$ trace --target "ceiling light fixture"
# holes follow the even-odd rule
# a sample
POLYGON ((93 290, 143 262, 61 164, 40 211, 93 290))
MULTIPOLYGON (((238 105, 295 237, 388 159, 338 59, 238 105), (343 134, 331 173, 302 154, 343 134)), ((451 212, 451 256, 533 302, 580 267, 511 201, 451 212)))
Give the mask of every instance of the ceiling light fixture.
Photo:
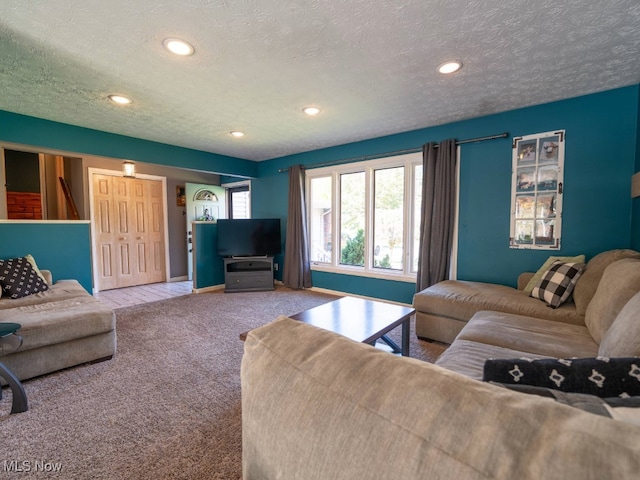
POLYGON ((320 109, 318 107, 312 106, 308 106, 303 108, 303 112, 308 115, 310 116, 314 116, 320 113, 320 109))
POLYGON ((230 134, 231 135, 238 138, 243 137, 245 134, 243 132, 239 131, 231 131, 230 134))
POLYGON ((111 101, 120 105, 127 105, 132 103, 132 101, 130 98, 120 95, 109 95, 108 98, 111 101))
POLYGON ((452 61, 446 62, 440 65, 438 68, 439 73, 444 74, 450 74, 454 73, 458 71, 462 68, 462 62, 457 60, 456 61, 452 61))
POLYGON ((193 46, 186 41, 174 38, 168 38, 163 41, 163 46, 169 51, 177 55, 184 56, 188 56, 194 54, 195 50, 193 46))

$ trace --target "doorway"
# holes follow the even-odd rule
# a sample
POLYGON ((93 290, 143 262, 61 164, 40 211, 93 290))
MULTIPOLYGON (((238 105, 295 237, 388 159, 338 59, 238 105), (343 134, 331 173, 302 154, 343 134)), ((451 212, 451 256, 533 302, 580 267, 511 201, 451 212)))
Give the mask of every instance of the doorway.
POLYGON ((166 206, 166 178, 147 175, 139 175, 134 178, 123 177, 121 172, 107 171, 90 168, 89 173, 90 200, 93 255, 94 289, 98 291, 162 282, 167 280, 168 253, 166 206))
POLYGON ((76 220, 78 207, 82 210, 82 160, 57 153, 47 153, 9 148, 0 148, 0 217, 12 220, 76 220), (71 202, 73 209, 68 208, 71 202))
POLYGON ((221 218, 227 218, 226 211, 226 191, 223 187, 205 184, 186 183, 185 187, 186 205, 185 211, 186 215, 187 253, 188 279, 193 281, 193 258, 194 254, 193 249, 193 222, 214 222, 221 218))

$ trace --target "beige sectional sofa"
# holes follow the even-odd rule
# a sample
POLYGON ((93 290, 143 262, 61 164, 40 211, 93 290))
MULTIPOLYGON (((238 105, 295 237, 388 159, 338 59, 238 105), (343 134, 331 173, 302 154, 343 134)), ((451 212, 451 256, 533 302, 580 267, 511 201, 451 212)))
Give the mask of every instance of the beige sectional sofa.
MULTIPOLYGON (((451 343, 461 331, 468 321, 479 311, 493 311, 521 315, 575 325, 585 326, 585 316, 591 300, 595 294, 605 269, 613 262, 626 258, 640 258, 640 253, 626 249, 606 251, 595 256, 587 263, 584 273, 578 280, 573 291, 573 300, 566 302, 557 309, 550 308, 541 300, 529 296, 522 290, 532 274, 524 274, 518 280, 518 288, 501 285, 479 282, 447 280, 432 286, 416 294, 413 303, 416 313, 415 326, 417 337, 451 343)), ((624 278, 612 278, 615 285, 625 286, 626 282, 624 278)))
POLYGON ((283 478, 328 479, 377 478, 486 479, 636 479, 640 470, 640 408, 610 409, 610 419, 543 396, 523 393, 482 381, 485 361, 495 359, 640 356, 640 253, 618 249, 591 258, 574 291, 574 300, 555 310, 514 288, 467 282, 444 282, 416 295, 415 306, 423 324, 435 318, 436 328, 420 330, 453 342, 434 365, 405 357, 398 357, 285 317, 248 333, 241 367, 244 479, 283 478))
POLYGON ((53 284, 50 271, 40 270, 49 285, 49 290, 17 299, 0 298, 0 322, 14 322, 23 325, 19 332, 23 339, 23 344, 18 350, 0 354, 0 361, 14 373, 18 379, 23 380, 84 363, 110 358, 116 353, 116 324, 114 311, 92 296, 75 280, 61 280, 53 284))
POLYGON ((636 479, 640 470, 640 426, 594 414, 541 397, 512 391, 502 387, 478 381, 436 365, 405 357, 398 357, 327 331, 283 317, 277 321, 248 333, 241 371, 242 409, 243 477, 248 480, 257 479, 477 479, 534 480, 636 479))
POLYGON ((451 345, 435 363, 475 379, 482 379, 484 362, 488 359, 535 358, 625 357, 640 356, 640 259, 627 258, 611 263, 605 270, 597 290, 590 302, 585 315, 585 325, 576 325, 544 319, 493 311, 480 311, 470 319, 451 345))

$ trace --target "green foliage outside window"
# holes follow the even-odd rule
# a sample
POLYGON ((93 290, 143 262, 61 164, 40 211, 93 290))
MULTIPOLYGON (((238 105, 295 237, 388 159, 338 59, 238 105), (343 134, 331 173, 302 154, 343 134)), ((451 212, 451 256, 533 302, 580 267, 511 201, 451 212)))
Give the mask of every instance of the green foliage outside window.
POLYGON ((347 265, 364 266, 364 229, 359 229, 355 237, 348 239, 346 244, 341 253, 341 263, 347 265))
POLYGON ((386 254, 380 262, 374 259, 374 266, 380 268, 384 268, 388 269, 392 268, 389 254, 386 254))

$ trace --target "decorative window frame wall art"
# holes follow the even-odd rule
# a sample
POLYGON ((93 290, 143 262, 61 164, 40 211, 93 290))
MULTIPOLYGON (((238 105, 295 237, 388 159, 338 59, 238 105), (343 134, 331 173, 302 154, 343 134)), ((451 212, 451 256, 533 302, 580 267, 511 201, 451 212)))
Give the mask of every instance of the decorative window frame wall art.
POLYGON ((565 146, 565 129, 513 138, 512 147, 512 184, 510 238, 510 248, 525 249, 559 249, 561 242, 563 181, 565 146))

